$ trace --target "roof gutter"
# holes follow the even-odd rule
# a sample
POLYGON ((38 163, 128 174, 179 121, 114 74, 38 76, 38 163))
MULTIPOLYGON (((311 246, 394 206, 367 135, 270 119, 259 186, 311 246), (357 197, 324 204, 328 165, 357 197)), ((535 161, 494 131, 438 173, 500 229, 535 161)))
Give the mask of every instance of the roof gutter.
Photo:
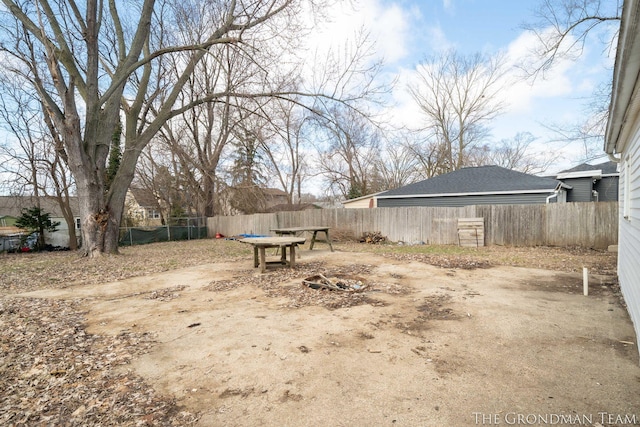
MULTIPOLYGON (((409 198, 422 198, 445 197, 473 196, 482 195, 497 195, 520 194, 526 194, 547 193, 555 191, 557 187, 555 188, 533 190, 526 190, 516 191, 518 190, 487 192, 477 192, 455 193, 445 193, 423 194, 390 195, 385 195, 383 194, 376 197, 379 199, 409 198)), ((571 189, 572 187, 560 182, 558 185, 571 189)))
POLYGON ((567 172, 559 173, 556 178, 557 179, 584 178, 595 178, 600 179, 602 176, 602 170, 598 169, 599 170, 592 170, 573 172, 567 172))
POLYGON ((607 153, 609 160, 615 163, 619 163, 621 160, 621 158, 615 157, 616 156, 612 153, 607 153))

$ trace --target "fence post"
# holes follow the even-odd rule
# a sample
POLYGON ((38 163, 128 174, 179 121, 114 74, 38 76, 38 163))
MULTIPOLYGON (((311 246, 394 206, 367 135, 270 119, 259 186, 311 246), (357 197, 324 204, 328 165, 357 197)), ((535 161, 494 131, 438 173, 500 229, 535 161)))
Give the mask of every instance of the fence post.
POLYGON ((133 246, 132 232, 132 228, 130 227, 128 227, 130 238, 130 246, 133 246))

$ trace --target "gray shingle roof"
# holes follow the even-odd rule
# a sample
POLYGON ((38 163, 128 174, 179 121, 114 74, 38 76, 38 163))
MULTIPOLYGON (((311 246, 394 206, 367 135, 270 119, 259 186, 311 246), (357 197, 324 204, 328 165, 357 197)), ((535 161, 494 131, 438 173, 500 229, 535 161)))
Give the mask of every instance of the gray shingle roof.
POLYGON ((497 166, 482 166, 478 167, 469 167, 435 177, 382 193, 377 197, 382 198, 388 196, 454 194, 533 191, 554 191, 559 183, 559 181, 523 173, 497 166))
POLYGON ((153 193, 153 192, 147 189, 134 187, 130 187, 129 190, 135 201, 139 206, 143 208, 147 208, 158 209, 159 205, 157 197, 153 193))
POLYGON ((566 173, 587 171, 596 170, 601 170, 603 174, 614 174, 618 173, 617 168, 617 163, 610 161, 608 161, 603 163, 592 165, 585 163, 579 165, 570 169, 559 172, 562 173, 566 173))

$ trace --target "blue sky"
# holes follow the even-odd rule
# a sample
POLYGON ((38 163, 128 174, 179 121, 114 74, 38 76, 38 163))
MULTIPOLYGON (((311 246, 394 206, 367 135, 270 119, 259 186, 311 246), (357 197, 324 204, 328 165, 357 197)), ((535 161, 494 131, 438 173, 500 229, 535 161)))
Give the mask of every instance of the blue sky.
POLYGON ((480 0, 436 1, 425 0, 421 2, 401 2, 397 5, 420 12, 412 14, 416 24, 423 26, 423 30, 415 32, 416 42, 412 44, 411 49, 419 52, 423 46, 429 46, 429 37, 435 32, 440 31, 447 40, 463 53, 470 53, 503 47, 505 42, 516 39, 521 32, 520 24, 531 16, 530 10, 534 7, 536 2, 523 0, 513 1, 480 0))
MULTIPOLYGON (((406 85, 411 79, 419 62, 441 50, 452 48, 463 54, 504 52, 512 64, 521 62, 533 45, 535 39, 521 27, 524 22, 533 20, 533 11, 541 0, 398 0, 359 0, 354 11, 344 5, 334 10, 334 20, 327 32, 334 41, 342 40, 360 26, 364 26, 376 41, 377 55, 385 59, 387 74, 399 77, 399 83, 394 93, 394 99, 397 104, 394 115, 408 126, 416 125, 419 115, 413 101, 406 92, 406 85)), ((538 79, 534 82, 521 80, 509 84, 504 92, 507 107, 503 115, 492 123, 492 141, 511 138, 518 132, 529 132, 538 138, 533 150, 557 153, 557 159, 547 172, 553 173, 579 164, 584 150, 580 144, 566 144, 555 141, 558 136, 545 128, 545 124, 564 124, 580 121, 584 116, 585 103, 598 85, 611 79, 612 58, 602 54, 603 47, 597 38, 603 34, 594 33, 583 54, 577 61, 560 61, 546 79, 538 79)), ((514 69, 510 77, 515 78, 522 72, 514 69)), ((604 156, 591 162, 597 163, 608 160, 604 156)))

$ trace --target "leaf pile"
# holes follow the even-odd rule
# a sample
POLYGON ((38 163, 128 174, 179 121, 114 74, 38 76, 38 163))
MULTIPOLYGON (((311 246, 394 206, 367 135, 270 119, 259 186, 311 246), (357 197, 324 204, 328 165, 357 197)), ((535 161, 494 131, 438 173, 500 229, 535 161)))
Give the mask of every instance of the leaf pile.
POLYGON ((48 425, 71 426, 125 425, 138 426, 182 426, 195 424, 196 415, 180 410, 174 400, 156 395, 153 389, 139 377, 123 369, 134 355, 146 352, 153 343, 153 337, 147 334, 124 332, 113 339, 87 333, 83 325, 84 319, 80 311, 82 301, 63 301, 44 299, 3 298, 0 303, 0 425, 48 425))

